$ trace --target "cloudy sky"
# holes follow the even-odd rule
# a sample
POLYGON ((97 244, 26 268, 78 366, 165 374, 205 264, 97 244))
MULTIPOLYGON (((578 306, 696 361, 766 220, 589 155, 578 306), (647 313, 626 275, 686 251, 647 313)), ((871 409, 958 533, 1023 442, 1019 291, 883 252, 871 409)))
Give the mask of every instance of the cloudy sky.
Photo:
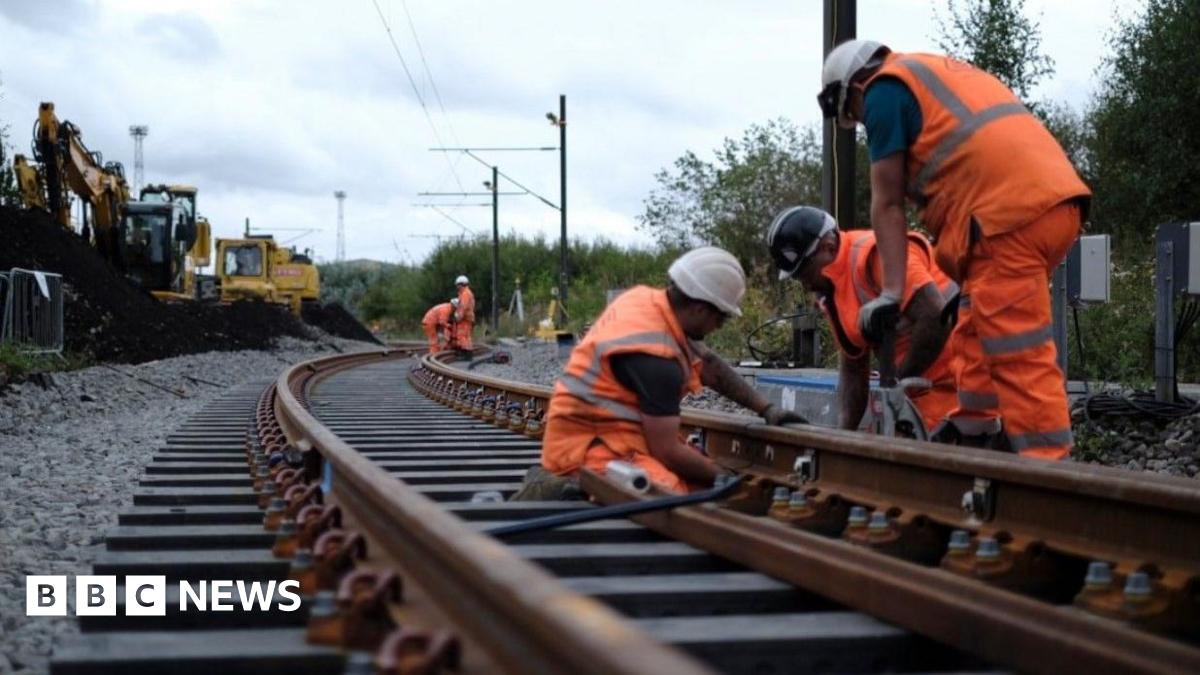
MULTIPOLYGON (((335 257, 337 190, 346 190, 346 257, 420 261, 442 236, 491 230, 489 197, 471 197, 445 214, 415 204, 463 202, 463 198, 417 196, 421 192, 481 191, 491 170, 467 157, 428 151, 433 146, 556 146, 557 130, 544 119, 564 93, 568 99, 568 212, 572 236, 602 236, 628 243, 645 242, 634 221, 657 172, 689 148, 703 155, 750 124, 783 115, 801 124, 818 122, 821 1, 523 0, 516 2, 461 0, 190 0, 0 0, 0 122, 11 124, 11 143, 24 153, 39 101, 54 101, 59 117, 78 124, 89 147, 124 163, 132 179, 131 123, 150 126, 145 151, 146 181, 190 183, 199 187, 200 212, 212 220, 217 236, 237 236, 245 219, 284 240, 314 229, 295 244, 314 248, 319 260, 335 257), (409 84, 400 56, 416 82, 409 84)), ((1027 0, 1027 8, 1042 19, 1044 49, 1058 68, 1037 96, 1085 105, 1113 18, 1133 14, 1139 1, 1027 0)), ((860 0, 858 35, 882 40, 897 50, 933 50, 937 3, 922 0, 860 0)), ((558 154, 483 152, 482 157, 534 191, 558 202, 558 154)), ((501 230, 558 235, 558 213, 532 196, 501 197, 501 230)))

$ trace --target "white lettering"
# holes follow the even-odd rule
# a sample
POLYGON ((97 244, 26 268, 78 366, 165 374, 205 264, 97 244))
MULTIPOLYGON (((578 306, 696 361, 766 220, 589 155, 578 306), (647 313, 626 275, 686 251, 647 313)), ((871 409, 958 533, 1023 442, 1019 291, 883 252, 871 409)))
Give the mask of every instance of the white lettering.
POLYGON ((187 611, 189 599, 193 606, 200 611, 207 611, 207 581, 199 581, 199 588, 198 593, 193 587, 189 581, 180 580, 179 605, 179 611, 187 611))
POLYGON ((233 611, 234 607, 232 603, 232 594, 233 582, 228 580, 221 580, 211 582, 211 598, 210 611, 233 611))
POLYGON ((276 581, 272 580, 268 581, 264 593, 262 583, 256 581, 250 583, 248 593, 246 582, 238 579, 237 584, 242 606, 244 611, 253 611, 254 606, 257 602, 260 610, 264 611, 268 611, 270 607, 271 598, 274 592, 276 581))
POLYGON ((279 584, 278 589, 278 594, 289 602, 278 606, 281 611, 290 612, 299 609, 301 604, 301 599, 297 592, 299 588, 299 581, 288 579, 279 584))

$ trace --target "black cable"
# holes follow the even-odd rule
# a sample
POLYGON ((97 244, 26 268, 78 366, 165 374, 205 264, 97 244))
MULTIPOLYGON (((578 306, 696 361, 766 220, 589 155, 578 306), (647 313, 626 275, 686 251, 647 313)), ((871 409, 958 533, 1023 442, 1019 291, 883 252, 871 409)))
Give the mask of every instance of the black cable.
POLYGON ((764 363, 775 361, 787 361, 788 352, 786 348, 772 352, 761 351, 754 346, 753 341, 754 337, 768 327, 781 322, 788 321, 802 316, 806 316, 809 312, 805 311, 786 315, 774 317, 762 323, 749 333, 746 338, 746 345, 748 351, 754 359, 764 363))
POLYGON ((734 490, 742 481, 745 476, 736 476, 725 484, 702 491, 645 501, 633 501, 615 505, 551 515, 526 520, 486 530, 485 533, 495 537, 499 537, 557 528, 564 526, 673 508, 706 502, 722 498, 734 490))
POLYGON ((1159 401, 1153 392, 1145 391, 1135 391, 1128 394, 1101 392, 1087 396, 1083 402, 1085 420, 1089 423, 1112 417, 1147 417, 1155 421, 1171 421, 1200 412, 1200 400, 1196 400, 1180 397, 1174 402, 1159 401))

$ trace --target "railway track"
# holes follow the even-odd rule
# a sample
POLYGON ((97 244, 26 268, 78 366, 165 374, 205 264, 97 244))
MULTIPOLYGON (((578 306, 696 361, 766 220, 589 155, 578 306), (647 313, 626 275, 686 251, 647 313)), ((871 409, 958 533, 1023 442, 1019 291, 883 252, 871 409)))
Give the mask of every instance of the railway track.
MULTIPOLYGON (((735 415, 688 413, 684 420, 718 461, 742 474, 744 480, 718 502, 529 532, 499 542, 485 531, 541 517, 588 513, 596 502, 503 502, 538 458, 540 422, 549 390, 476 376, 404 349, 326 358, 291 368, 267 389, 235 391, 177 431, 158 455, 96 564, 95 574, 164 574, 169 580, 167 617, 85 617, 82 638, 54 655, 55 673, 102 672, 430 672, 453 666, 468 672, 890 672, 1009 668, 1025 671, 1199 672, 1200 498, 1192 482, 1074 465, 1048 466, 1007 457, 822 430, 768 428, 735 415), (180 579, 280 579, 295 578, 305 596, 301 609, 204 613, 170 611, 180 579)), ((584 475, 581 487, 599 504, 619 504, 652 499, 597 476, 584 475)))

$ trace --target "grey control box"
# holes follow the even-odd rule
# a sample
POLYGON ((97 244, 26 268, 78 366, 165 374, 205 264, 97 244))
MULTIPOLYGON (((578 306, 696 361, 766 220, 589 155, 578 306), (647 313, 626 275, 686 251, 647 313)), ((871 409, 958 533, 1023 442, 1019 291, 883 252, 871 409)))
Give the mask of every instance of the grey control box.
POLYGON ((1069 301, 1088 303, 1106 303, 1110 301, 1111 259, 1110 236, 1106 234, 1081 236, 1075 243, 1068 255, 1066 263, 1067 293, 1069 301))
POLYGON ((1170 285, 1174 292, 1200 296, 1200 222, 1184 222, 1161 225, 1158 229, 1156 239, 1160 264, 1166 260, 1170 268, 1170 285))

